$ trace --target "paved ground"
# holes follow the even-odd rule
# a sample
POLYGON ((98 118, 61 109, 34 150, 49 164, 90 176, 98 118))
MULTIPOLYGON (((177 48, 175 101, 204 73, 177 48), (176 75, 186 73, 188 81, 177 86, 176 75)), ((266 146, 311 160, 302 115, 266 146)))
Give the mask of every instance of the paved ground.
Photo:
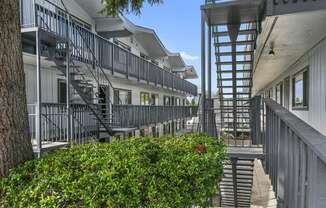
POLYGON ((265 173, 264 171, 260 160, 255 160, 254 173, 253 187, 252 194, 252 203, 251 208, 276 208, 277 206, 275 197, 271 185, 269 178, 265 173))

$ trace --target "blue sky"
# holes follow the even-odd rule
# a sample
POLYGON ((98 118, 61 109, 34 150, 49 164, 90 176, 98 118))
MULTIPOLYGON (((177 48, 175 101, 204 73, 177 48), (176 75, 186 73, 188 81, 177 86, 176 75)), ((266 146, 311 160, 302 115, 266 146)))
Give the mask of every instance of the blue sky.
MULTIPOLYGON (((154 29, 167 49, 173 52, 180 52, 188 65, 194 65, 200 77, 200 6, 205 0, 164 0, 165 3, 152 7, 147 4, 145 6, 142 10, 142 14, 139 16, 135 16, 131 14, 127 15, 128 19, 136 24, 154 29)), ((200 79, 190 81, 200 86, 200 79)), ((213 58, 211 62, 215 62, 215 58, 213 58)), ((211 68, 215 71, 215 67, 211 68)), ((213 89, 216 89, 213 84, 213 89)))

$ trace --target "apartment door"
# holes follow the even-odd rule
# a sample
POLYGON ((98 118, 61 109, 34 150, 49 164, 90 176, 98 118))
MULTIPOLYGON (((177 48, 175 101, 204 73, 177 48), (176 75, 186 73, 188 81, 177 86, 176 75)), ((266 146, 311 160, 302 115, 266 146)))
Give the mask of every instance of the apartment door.
POLYGON ((284 100, 283 98, 284 102, 284 107, 288 109, 289 109, 290 104, 289 100, 290 102, 290 77, 287 77, 284 81, 284 94, 283 92, 284 100))
POLYGON ((99 103, 101 106, 102 111, 103 115, 103 117, 106 117, 108 115, 109 111, 109 107, 108 103, 109 97, 109 88, 105 86, 103 86, 99 88, 99 103))

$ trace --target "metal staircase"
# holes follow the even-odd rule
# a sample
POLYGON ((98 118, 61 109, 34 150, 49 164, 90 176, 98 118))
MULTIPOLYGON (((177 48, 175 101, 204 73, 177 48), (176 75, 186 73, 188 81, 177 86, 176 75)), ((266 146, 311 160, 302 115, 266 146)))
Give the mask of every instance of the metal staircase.
MULTIPOLYGON (((235 141, 241 138, 245 135, 250 136, 250 107, 253 67, 253 60, 256 37, 256 23, 252 22, 223 25, 217 25, 213 26, 213 35, 215 47, 217 71, 217 84, 220 103, 218 109, 221 117, 220 122, 220 131, 230 138, 235 141)), ((224 166, 224 175, 220 184, 221 204, 222 207, 250 207, 253 176, 254 161, 251 159, 244 159, 240 158, 231 158, 224 166)))
POLYGON ((235 159, 231 159, 225 163, 224 168, 224 172, 223 177, 220 183, 221 207, 250 207, 252 186, 253 182, 253 178, 254 162, 253 160, 235 159))
POLYGON ((232 134, 235 139, 239 134, 250 131, 249 112, 250 108, 251 90, 252 85, 253 55, 255 46, 256 34, 256 23, 250 23, 242 23, 231 25, 217 25, 213 27, 213 35, 215 47, 217 71, 217 82, 220 99, 221 130, 226 133, 232 134))
MULTIPOLYGON (((96 57, 94 49, 88 44, 90 40, 85 36, 82 30, 86 30, 70 19, 70 14, 62 1, 61 1, 66 13, 64 21, 66 22, 66 33, 65 37, 60 37, 56 35, 53 35, 53 43, 46 48, 49 59, 55 63, 54 67, 60 71, 67 78, 68 82, 67 87, 73 86, 74 94, 79 96, 84 103, 88 106, 99 126, 99 131, 103 131, 112 136, 114 132, 113 129, 115 127, 114 120, 114 115, 112 112, 112 106, 113 104, 109 94, 114 88, 106 73, 100 64, 96 57), (86 52, 89 60, 81 62, 79 58, 84 57, 86 52), (100 91, 108 94, 105 99, 100 97, 100 91), (95 87, 98 92, 93 94, 95 87)), ((39 16, 40 21, 47 27, 48 27, 47 23, 42 20, 42 16, 39 16)))

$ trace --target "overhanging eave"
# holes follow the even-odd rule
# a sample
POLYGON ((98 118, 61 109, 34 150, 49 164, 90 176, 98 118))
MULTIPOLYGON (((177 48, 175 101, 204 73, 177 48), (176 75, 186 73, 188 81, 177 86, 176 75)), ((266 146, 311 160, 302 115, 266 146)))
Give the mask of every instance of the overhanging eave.
POLYGON ((259 15, 259 11, 263 1, 261 0, 235 0, 229 1, 218 2, 210 4, 202 5, 201 8, 205 13, 205 18, 206 22, 210 22, 211 25, 224 24, 235 24, 241 22, 252 22, 257 21, 259 15))

